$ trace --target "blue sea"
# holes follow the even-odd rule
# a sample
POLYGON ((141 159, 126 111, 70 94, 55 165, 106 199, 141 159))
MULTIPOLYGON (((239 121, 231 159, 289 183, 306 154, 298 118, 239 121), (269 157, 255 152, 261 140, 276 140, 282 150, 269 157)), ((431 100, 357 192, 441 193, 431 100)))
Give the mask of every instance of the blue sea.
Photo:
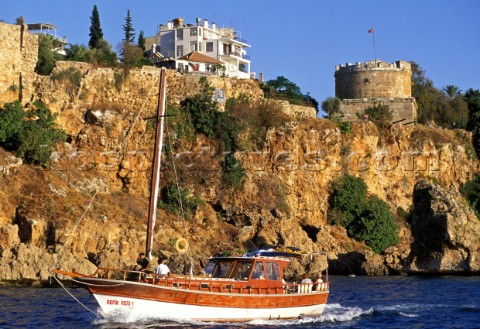
POLYGON ((331 290, 328 304, 323 315, 287 321, 258 321, 242 324, 217 324, 193 322, 174 322, 154 320, 137 321, 128 323, 118 319, 106 320, 95 314, 98 310, 94 300, 85 289, 68 289, 78 302, 61 288, 4 287, 0 287, 0 328, 103 328, 107 329, 130 328, 205 328, 213 329, 230 328, 265 328, 274 329, 286 326, 297 329, 308 328, 480 328, 480 277, 352 277, 331 276, 331 290))

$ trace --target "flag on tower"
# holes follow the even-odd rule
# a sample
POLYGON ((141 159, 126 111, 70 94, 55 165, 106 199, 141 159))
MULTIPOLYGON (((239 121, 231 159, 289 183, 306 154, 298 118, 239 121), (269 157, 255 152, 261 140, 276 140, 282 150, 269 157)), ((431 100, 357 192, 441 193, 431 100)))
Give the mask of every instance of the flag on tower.
POLYGON ((374 31, 373 27, 372 29, 371 27, 368 31, 368 33, 373 33, 374 31))

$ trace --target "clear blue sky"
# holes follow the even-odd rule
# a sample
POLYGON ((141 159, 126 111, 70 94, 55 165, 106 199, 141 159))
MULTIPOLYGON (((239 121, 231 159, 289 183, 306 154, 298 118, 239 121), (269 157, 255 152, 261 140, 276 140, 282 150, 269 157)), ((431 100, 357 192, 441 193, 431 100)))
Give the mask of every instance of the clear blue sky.
POLYGON ((369 28, 374 28, 377 58, 387 62, 398 60, 417 61, 438 89, 448 85, 455 85, 464 91, 469 88, 480 89, 480 0, 405 0, 401 1, 385 0, 334 0, 330 1, 316 0, 246 0, 236 1, 190 0, 178 1, 106 0, 102 1, 78 0, 60 1, 2 0, 0 19, 13 23, 18 16, 23 16, 27 23, 47 22, 58 26, 58 35, 67 37, 70 43, 88 44, 91 12, 95 3, 98 7, 104 38, 110 42, 115 49, 123 37, 122 26, 129 8, 137 35, 143 29, 145 36, 155 35, 158 25, 177 17, 183 17, 185 23, 194 23, 197 17, 205 18, 221 27, 233 26, 251 45, 252 72, 263 72, 266 81, 282 75, 298 85, 304 93, 308 92, 320 102, 330 96, 334 96, 334 72, 336 64, 370 60, 374 59, 372 35, 368 33, 369 28))

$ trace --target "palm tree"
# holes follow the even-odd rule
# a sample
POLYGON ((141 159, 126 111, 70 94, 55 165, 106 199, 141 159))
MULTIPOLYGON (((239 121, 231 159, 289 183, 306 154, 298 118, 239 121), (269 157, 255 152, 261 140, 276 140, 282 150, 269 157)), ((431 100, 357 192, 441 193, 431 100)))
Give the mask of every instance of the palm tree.
POLYGON ((76 61, 85 61, 88 50, 84 45, 78 44, 70 44, 70 47, 66 49, 66 58, 67 60, 76 61))
POLYGON ((461 91, 457 86, 451 85, 447 85, 442 89, 447 95, 450 99, 454 99, 457 95, 460 95, 461 91))

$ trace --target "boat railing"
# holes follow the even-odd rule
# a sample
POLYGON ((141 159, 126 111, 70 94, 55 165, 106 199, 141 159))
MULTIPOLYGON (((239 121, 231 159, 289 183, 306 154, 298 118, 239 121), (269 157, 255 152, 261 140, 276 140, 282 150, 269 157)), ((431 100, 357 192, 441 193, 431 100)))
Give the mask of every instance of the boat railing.
POLYGON ((168 287, 208 292, 221 293, 254 294, 304 294, 324 292, 329 292, 329 282, 317 283, 280 283, 275 285, 242 280, 219 278, 214 278, 202 276, 175 275, 165 276, 143 271, 108 268, 97 271, 94 276, 125 281, 133 281, 168 287))

